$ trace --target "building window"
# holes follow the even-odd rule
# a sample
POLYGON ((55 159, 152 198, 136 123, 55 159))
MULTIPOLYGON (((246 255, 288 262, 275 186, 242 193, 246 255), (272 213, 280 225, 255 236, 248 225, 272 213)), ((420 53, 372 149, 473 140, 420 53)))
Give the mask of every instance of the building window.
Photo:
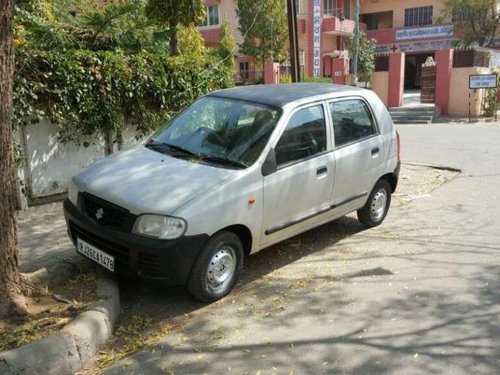
POLYGON ((405 27, 415 26, 432 25, 433 10, 433 6, 426 6, 424 7, 409 8, 405 9, 405 27))
POLYGON ((336 15, 337 11, 337 1, 335 0, 324 0, 323 5, 323 13, 326 15, 336 15))
POLYGON ((207 6, 206 17, 202 25, 200 26, 214 26, 219 25, 219 16, 218 5, 209 5, 211 6, 207 6))
POLYGON ((350 8, 351 4, 350 1, 352 0, 344 0, 343 15, 346 19, 350 19, 350 8))
POLYGON ((239 65, 239 74, 241 79, 248 79, 249 77, 249 63, 247 62, 240 62, 239 65))

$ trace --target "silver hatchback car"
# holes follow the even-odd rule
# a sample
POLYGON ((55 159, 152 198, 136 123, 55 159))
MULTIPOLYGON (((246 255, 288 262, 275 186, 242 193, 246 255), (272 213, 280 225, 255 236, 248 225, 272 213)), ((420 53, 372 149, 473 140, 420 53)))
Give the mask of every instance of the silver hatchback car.
POLYGON ((400 166, 398 134, 384 105, 373 92, 352 87, 320 84, 294 84, 290 85, 265 85, 236 88, 214 92, 200 99, 173 118, 144 144, 113 155, 97 162, 72 178, 68 196, 64 206, 69 235, 79 252, 111 271, 166 281, 173 284, 185 284, 195 298, 208 302, 222 298, 233 288, 242 269, 244 257, 305 231, 357 210, 359 220, 369 228, 381 224, 389 209, 391 197, 397 186, 400 166))

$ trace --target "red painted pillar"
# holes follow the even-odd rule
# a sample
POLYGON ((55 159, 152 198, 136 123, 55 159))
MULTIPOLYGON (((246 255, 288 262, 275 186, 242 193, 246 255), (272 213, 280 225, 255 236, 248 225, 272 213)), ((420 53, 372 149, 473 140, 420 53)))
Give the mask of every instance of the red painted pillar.
POLYGON ((402 106, 403 102, 404 80, 405 57, 405 53, 393 53, 389 55, 389 78, 388 103, 387 105, 389 108, 394 107, 398 107, 402 106))
POLYGON ((453 49, 449 49, 445 50, 439 50, 435 52, 436 68, 436 85, 435 102, 436 106, 439 106, 442 114, 448 114, 449 102, 449 95, 451 74, 451 70, 453 66, 453 49))
POLYGON ((334 58, 332 61, 332 83, 344 85, 346 80, 346 77, 349 73, 349 60, 344 58, 334 58))
POLYGON ((266 63, 264 67, 264 83, 267 84, 276 84, 280 82, 280 64, 278 63, 266 63))

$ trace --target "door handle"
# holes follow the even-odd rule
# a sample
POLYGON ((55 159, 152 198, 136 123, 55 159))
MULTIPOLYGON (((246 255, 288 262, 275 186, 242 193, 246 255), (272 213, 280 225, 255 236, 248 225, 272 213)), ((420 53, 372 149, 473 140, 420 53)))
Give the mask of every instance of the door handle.
POLYGON ((376 147, 371 150, 371 154, 374 155, 379 153, 379 147, 376 147))
POLYGON ((319 167, 317 170, 317 175, 321 175, 327 173, 327 167, 325 166, 321 166, 323 167, 319 167))

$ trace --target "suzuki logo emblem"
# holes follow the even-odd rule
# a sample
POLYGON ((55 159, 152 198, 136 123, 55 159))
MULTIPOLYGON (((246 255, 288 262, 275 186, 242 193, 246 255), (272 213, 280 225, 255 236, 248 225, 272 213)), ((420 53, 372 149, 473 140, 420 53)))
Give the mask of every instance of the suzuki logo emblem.
POLYGON ((96 210, 95 217, 99 220, 103 218, 104 214, 104 210, 101 208, 100 207, 97 211, 96 210))

